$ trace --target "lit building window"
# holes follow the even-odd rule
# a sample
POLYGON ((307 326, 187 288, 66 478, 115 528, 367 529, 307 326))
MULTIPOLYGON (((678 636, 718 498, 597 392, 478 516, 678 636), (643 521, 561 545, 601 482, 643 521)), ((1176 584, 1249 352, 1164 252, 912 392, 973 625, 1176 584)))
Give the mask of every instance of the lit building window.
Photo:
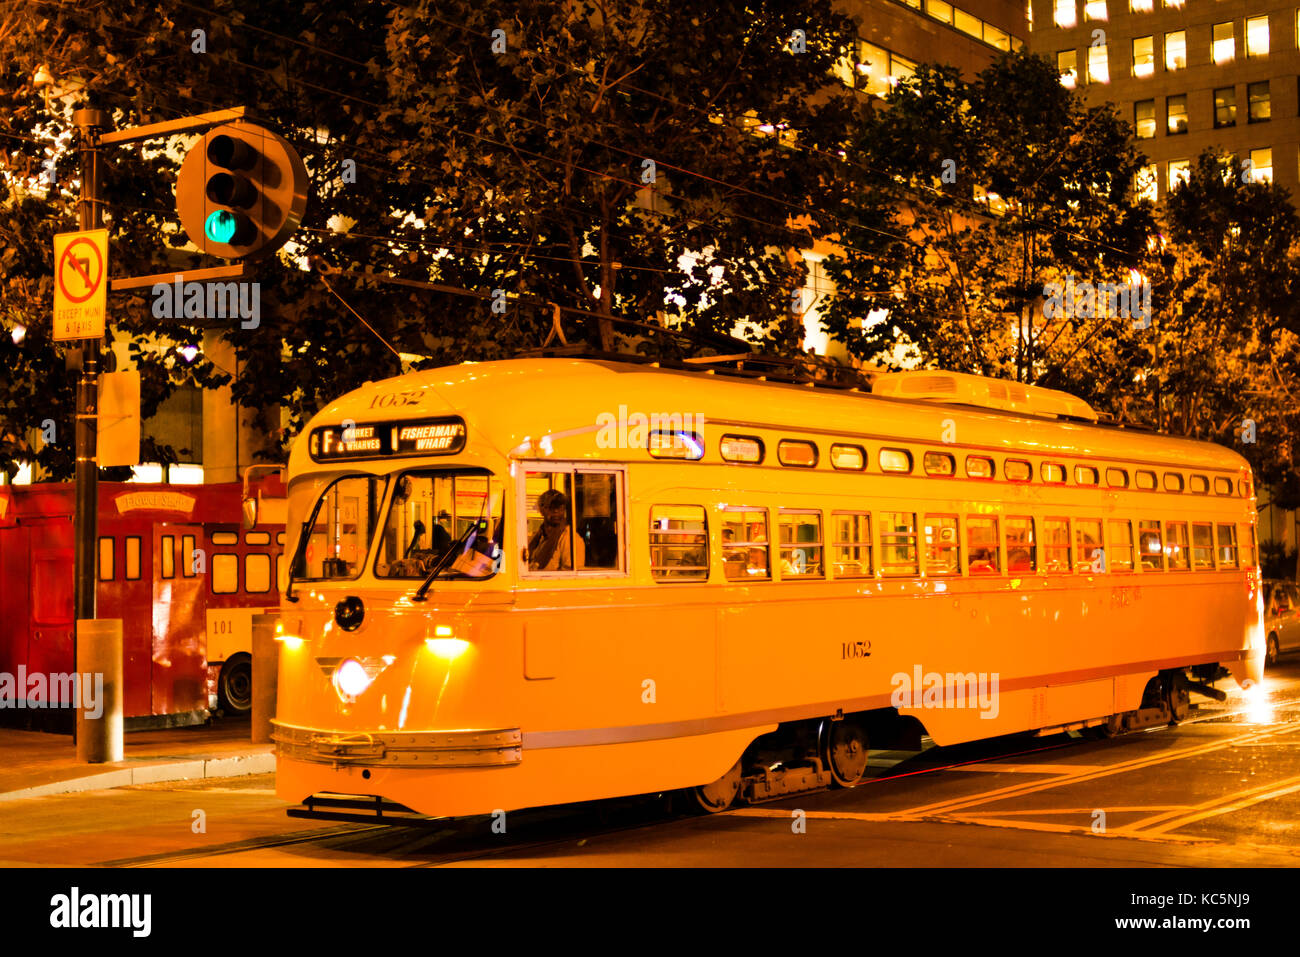
POLYGON ((1033 11, 1032 0, 1026 0, 1026 18, 1028 29, 1031 33, 1033 29, 1033 11))
POLYGON ((1135 175, 1134 186, 1136 197, 1140 200, 1148 200, 1153 203, 1158 201, 1158 177, 1157 168, 1154 164, 1141 167, 1135 175))
POLYGON ((1105 83, 1109 81, 1107 45, 1103 43, 1090 45, 1088 52, 1088 82, 1093 83, 1105 83))
POLYGON ((1077 13, 1076 0, 1055 0, 1054 19, 1056 26, 1063 28, 1073 28, 1077 23, 1077 13))
POLYGON ((983 27, 983 38, 985 42, 1000 50, 1006 51, 1010 50, 1010 37, 1006 32, 994 27, 990 24, 984 22, 983 27))
POLYGON ((1096 20, 1105 21, 1108 19, 1107 6, 1105 0, 1085 0, 1084 12, 1086 20, 1096 20))
POLYGON ((1065 87, 1073 89, 1077 86, 1078 78, 1078 60, 1077 49, 1057 52, 1057 63, 1062 83, 1065 87))
POLYGON ((1165 34, 1165 59, 1166 69, 1170 71, 1186 68, 1186 35, 1184 30, 1169 32, 1165 34))
POLYGON ((1214 124, 1215 128, 1231 127, 1236 125, 1236 108, 1235 87, 1214 89, 1214 124))
POLYGON ((1245 19, 1246 33, 1246 57, 1256 57, 1268 55, 1269 49, 1269 17, 1265 16, 1252 17, 1245 19))
POLYGON ((1188 126, 1186 95, 1171 96, 1166 98, 1167 131, 1168 135, 1186 134, 1188 126))
POLYGON ((1154 138, 1156 129, 1155 106, 1154 98, 1142 101, 1138 101, 1134 105, 1136 138, 1141 139, 1147 139, 1154 138))
POLYGON ((890 80, 895 86, 903 80, 911 78, 915 74, 916 62, 892 53, 890 59, 890 80))
POLYGON ((892 88, 889 76, 889 52, 883 48, 866 42, 860 42, 857 69, 857 87, 870 94, 882 97, 886 96, 892 88))
POLYGON ((1272 156, 1272 148, 1250 150, 1250 159, 1254 183, 1268 183, 1273 181, 1272 156))
POLYGON ((1248 96, 1248 121, 1252 123, 1266 121, 1271 118, 1270 86, 1268 80, 1250 84, 1247 88, 1248 96))
POLYGON ((1144 77, 1151 76, 1154 72, 1154 36, 1133 38, 1133 59, 1132 72, 1134 77, 1144 77))
POLYGON ((1184 6, 1185 0, 1164 0, 1164 6, 1167 8, 1181 8, 1184 6))
POLYGON ((1214 24, 1213 29, 1212 58, 1214 63, 1221 64, 1231 62, 1235 57, 1235 49, 1234 26, 1233 22, 1229 22, 1214 24))
POLYGON ((953 9, 951 5, 943 0, 926 0, 926 12, 932 17, 950 25, 953 21, 953 9))
POLYGON ((1173 160, 1169 162, 1169 169, 1168 190, 1173 191, 1180 183, 1184 183, 1188 182, 1190 171, 1189 172, 1190 160, 1173 160))
POLYGON ((956 7, 953 11, 953 25, 960 31, 978 39, 982 39, 982 20, 956 7))
POLYGON ((1151 12, 1153 8, 1153 4, 1152 0, 1130 0, 1129 5, 1130 11, 1134 13, 1142 13, 1151 12))

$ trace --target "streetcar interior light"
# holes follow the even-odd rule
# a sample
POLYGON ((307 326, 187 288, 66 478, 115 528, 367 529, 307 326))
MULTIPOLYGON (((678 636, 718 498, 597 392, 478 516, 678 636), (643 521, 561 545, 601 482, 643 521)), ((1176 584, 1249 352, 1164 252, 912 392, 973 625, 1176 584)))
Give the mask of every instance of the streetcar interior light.
POLYGON ((452 637, 453 633, 451 627, 446 625, 440 625, 435 627, 435 636, 439 638, 452 637))
POLYGON ((276 640, 282 642, 289 650, 297 650, 304 643, 301 637, 293 635, 277 635, 276 640))
POLYGON ((451 638, 431 638, 425 640, 426 647, 436 656, 447 661, 452 661, 458 658, 467 650, 469 643, 461 639, 451 638))
POLYGON ((350 699, 354 699, 366 690, 371 682, 371 678, 360 661, 350 658, 340 663, 334 675, 334 683, 340 694, 350 699))

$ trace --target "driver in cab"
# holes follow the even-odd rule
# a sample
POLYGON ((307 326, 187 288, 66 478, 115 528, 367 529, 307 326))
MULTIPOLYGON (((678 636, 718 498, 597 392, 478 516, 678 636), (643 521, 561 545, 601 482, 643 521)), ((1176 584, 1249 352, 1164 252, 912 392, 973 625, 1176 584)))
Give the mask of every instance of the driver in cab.
POLYGON ((575 569, 574 550, 577 558, 576 568, 585 567, 585 547, 581 537, 570 535, 569 499, 563 492, 557 489, 548 489, 537 498, 537 508, 543 517, 543 524, 529 540, 527 553, 529 569, 535 571, 570 571, 575 569))

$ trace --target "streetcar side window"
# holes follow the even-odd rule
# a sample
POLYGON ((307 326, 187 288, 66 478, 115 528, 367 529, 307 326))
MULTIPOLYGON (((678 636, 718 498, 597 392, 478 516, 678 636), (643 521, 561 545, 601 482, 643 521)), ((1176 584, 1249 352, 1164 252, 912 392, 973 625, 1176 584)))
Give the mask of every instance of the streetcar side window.
POLYGON ((993 459, 989 457, 972 455, 966 457, 966 475, 970 478, 990 479, 994 477, 995 471, 993 459))
POLYGON ((197 571, 196 552, 196 541, 194 535, 183 535, 181 539, 182 543, 182 566, 181 571, 183 577, 194 577, 197 571))
POLYGON ((879 458, 881 469, 886 472, 908 473, 912 472, 912 459, 911 454, 908 450, 893 448, 882 448, 879 452, 879 458))
POLYGON ((1194 569, 1214 568, 1214 549, 1212 525, 1208 523, 1192 523, 1192 563, 1194 569))
POLYGON ((704 581, 708 578, 709 565, 707 515, 704 506, 690 505, 655 505, 650 508, 650 558, 652 579, 663 582, 704 581))
POLYGON ((270 545, 270 533, 265 531, 249 531, 245 533, 244 540, 246 545, 270 545))
POLYGON ((1215 494, 1223 496, 1231 496, 1233 489, 1231 480, 1223 477, 1216 477, 1214 480, 1214 488, 1215 494))
POLYGON ((125 540, 126 549, 125 558, 125 579, 130 580, 139 580, 141 576, 141 558, 142 538, 138 536, 127 536, 125 540))
POLYGON ((577 469, 573 471, 553 472, 531 471, 526 474, 526 546, 524 556, 530 572, 620 571, 622 558, 619 472, 577 469))
POLYGON ((1007 568, 1009 573, 1030 572, 1036 570, 1036 547, 1033 518, 1028 516, 1008 516, 1005 521, 1007 568))
POLYGON ((1160 521, 1153 519, 1140 519, 1138 523, 1138 533, 1140 561, 1144 571, 1164 571, 1164 551, 1161 532, 1160 521))
POLYGON ((1112 519, 1108 521, 1107 536, 1109 541, 1108 570, 1119 571, 1130 571, 1134 569, 1133 538, 1132 523, 1126 519, 1112 519))
POLYGON ((1092 571, 1106 571, 1104 547, 1102 532, 1102 523, 1100 519, 1075 519, 1075 528, 1076 552, 1075 557, 1076 571, 1085 573, 1092 571))
POLYGON ((931 451, 925 453, 923 457, 923 466, 927 475, 942 476, 951 476, 955 474, 955 457, 948 453, 931 451))
POLYGON ((1166 530, 1165 553, 1168 560, 1169 571, 1189 570, 1188 529, 1186 522, 1172 522, 1166 524, 1166 530))
POLYGON ((988 516, 968 516, 967 523, 968 549, 968 569, 970 574, 975 575, 999 574, 1001 570, 1000 544, 997 518, 988 516))
POLYGON ((835 578, 859 578, 872 576, 870 517, 868 513, 852 512, 833 512, 832 525, 834 532, 832 559, 835 578))
POLYGON ((108 536, 98 538, 98 577, 100 581, 111 581, 115 578, 114 559, 114 539, 108 536))
POLYGON ((1075 481, 1077 485, 1084 486, 1096 486, 1099 482, 1099 476, 1098 469, 1094 467, 1081 465, 1075 467, 1075 481))
POLYGON ((916 522, 915 513, 903 512, 883 512, 878 515, 880 528, 881 574, 892 576, 918 575, 916 522))
POLYGON ((1106 480, 1108 486, 1118 488, 1127 488, 1129 485, 1129 474, 1125 468, 1106 468, 1106 480))
POLYGON ((161 578, 166 579, 171 579, 175 577, 175 541, 173 535, 163 535, 161 539, 161 578))
POLYGON ((574 502, 575 536, 582 543, 583 561, 577 563, 577 569, 615 571, 620 569, 621 543, 621 524, 618 481, 619 473, 576 470, 574 477, 575 498, 574 502))
POLYGON ((1217 524, 1218 555, 1220 568, 1234 568, 1238 566, 1238 551, 1235 524, 1217 524))
POLYGON ((210 539, 213 545, 234 545, 238 544, 238 533, 231 531, 212 531, 210 534, 210 539))
POLYGON ((238 592, 238 569, 239 561, 237 555, 224 553, 213 555, 209 577, 212 594, 232 594, 238 592))
POLYGON ((1157 486, 1156 475, 1154 471, 1146 470, 1137 470, 1135 474, 1135 485, 1138 489, 1145 490, 1155 490, 1157 486))
POLYGON ((866 469, 866 453, 861 446, 854 445, 832 444, 830 450, 831 464, 834 469, 843 470, 853 470, 860 471, 866 469))
POLYGON ((1070 530, 1068 517, 1048 517, 1043 519, 1042 527, 1043 535, 1043 559, 1044 569, 1050 573, 1069 573, 1072 568, 1070 530))
POLYGON ((1242 562, 1245 567, 1254 567, 1257 562, 1255 540, 1255 527, 1248 525, 1242 525, 1240 538, 1242 550, 1242 562))
POLYGON ((1180 473, 1166 472, 1163 478, 1163 484, 1166 491, 1182 493, 1184 487, 1184 478, 1180 473))
POLYGON ((269 592, 271 588, 271 556, 264 553, 252 553, 245 556, 244 570, 245 582, 245 591, 252 593, 262 593, 269 592))
POLYGON ((823 556, 822 520, 821 511, 802 511, 781 509, 778 516, 780 543, 781 579, 824 579, 823 556))
POLYGON ((1209 490, 1209 481, 1207 476, 1199 474, 1191 474, 1189 481, 1189 491, 1195 494, 1208 494, 1209 490))
POLYGON ((778 460, 782 466, 793 467, 813 468, 817 465, 819 458, 818 449, 815 443, 804 441, 783 439, 778 442, 778 460))
POLYGON ((1004 463, 1004 476, 1008 481, 1021 482, 1028 482, 1032 480, 1032 467, 1029 461, 1016 459, 1007 459, 1004 463))
POLYGON ((1066 480, 1066 473, 1064 465, 1058 463, 1048 462, 1044 462, 1041 466, 1041 477, 1043 482, 1054 484, 1063 484, 1066 480))
POLYGON ((958 519, 956 515, 937 515, 927 514, 925 518, 926 574, 937 576, 959 575, 961 571, 960 541, 958 519))
POLYGON ((769 546, 766 509, 727 508, 723 511, 721 522, 723 549, 724 575, 728 580, 765 581, 770 579, 769 546))

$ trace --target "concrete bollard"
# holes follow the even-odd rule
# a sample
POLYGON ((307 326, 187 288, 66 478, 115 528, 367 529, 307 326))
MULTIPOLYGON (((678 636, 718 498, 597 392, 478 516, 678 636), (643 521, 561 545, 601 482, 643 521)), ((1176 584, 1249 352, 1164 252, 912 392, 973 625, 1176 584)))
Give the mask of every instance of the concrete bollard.
POLYGON ((252 696, 250 737, 253 743, 266 743, 272 740, 272 720, 275 716, 277 695, 279 642, 275 640, 279 614, 257 614, 252 616, 252 696))
POLYGON ((123 630, 121 619, 81 619, 76 622, 77 639, 75 668, 82 686, 81 700, 75 702, 76 748, 78 762, 87 763, 119 762, 124 758, 123 630))

